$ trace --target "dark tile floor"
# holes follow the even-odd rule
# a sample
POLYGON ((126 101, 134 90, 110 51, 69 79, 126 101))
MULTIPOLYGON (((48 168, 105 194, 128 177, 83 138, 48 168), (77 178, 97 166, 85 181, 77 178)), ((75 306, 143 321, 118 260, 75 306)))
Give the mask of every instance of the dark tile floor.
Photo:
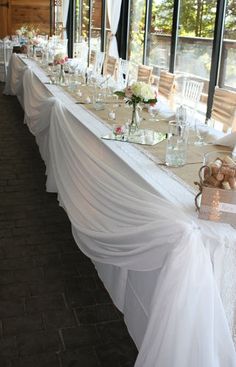
POLYGON ((93 265, 79 250, 72 237, 68 218, 58 204, 56 195, 45 193, 45 167, 40 157, 34 138, 23 123, 23 112, 16 98, 2 95, 3 84, 0 84, 0 367, 133 367, 137 355, 137 351, 128 333, 121 314, 112 303, 109 296, 98 277, 93 265))

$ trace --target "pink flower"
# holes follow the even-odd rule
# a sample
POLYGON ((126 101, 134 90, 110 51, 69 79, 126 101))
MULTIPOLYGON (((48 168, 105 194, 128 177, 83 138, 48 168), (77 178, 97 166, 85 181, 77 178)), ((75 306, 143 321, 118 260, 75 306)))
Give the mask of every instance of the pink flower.
POLYGON ((114 132, 116 135, 120 135, 123 134, 124 131, 123 126, 119 126, 115 128, 114 132))
POLYGON ((130 98, 132 98, 133 93, 131 89, 131 87, 127 87, 125 91, 125 97, 130 98))

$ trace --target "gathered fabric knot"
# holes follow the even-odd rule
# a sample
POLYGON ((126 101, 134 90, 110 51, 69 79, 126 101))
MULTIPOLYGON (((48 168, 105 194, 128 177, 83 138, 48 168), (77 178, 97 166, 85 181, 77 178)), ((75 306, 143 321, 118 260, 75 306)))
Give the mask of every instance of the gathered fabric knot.
POLYGON ((109 39, 114 38, 112 37, 116 37, 116 34, 110 33, 109 35, 109 39))

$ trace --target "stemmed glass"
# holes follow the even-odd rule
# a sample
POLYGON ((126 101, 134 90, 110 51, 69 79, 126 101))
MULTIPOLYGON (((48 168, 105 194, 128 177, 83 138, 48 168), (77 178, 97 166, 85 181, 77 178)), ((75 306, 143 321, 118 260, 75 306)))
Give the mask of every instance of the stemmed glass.
POLYGON ((197 139, 194 143, 194 145, 201 146, 207 145, 207 142, 206 144, 205 139, 209 132, 209 127, 207 123, 201 123, 200 121, 196 120, 195 121, 195 131, 197 139))
POLYGON ((178 123, 182 125, 185 124, 186 124, 187 118, 187 109, 182 105, 180 105, 176 110, 176 119, 178 123))

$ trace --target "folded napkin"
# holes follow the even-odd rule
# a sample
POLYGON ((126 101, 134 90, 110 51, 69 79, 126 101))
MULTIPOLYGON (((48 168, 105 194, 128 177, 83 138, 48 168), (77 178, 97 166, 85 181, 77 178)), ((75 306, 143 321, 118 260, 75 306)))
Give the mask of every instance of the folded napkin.
POLYGON ((235 132, 228 134, 223 137, 220 138, 214 141, 213 144, 218 145, 226 146, 231 148, 235 148, 236 146, 236 132, 235 132))

